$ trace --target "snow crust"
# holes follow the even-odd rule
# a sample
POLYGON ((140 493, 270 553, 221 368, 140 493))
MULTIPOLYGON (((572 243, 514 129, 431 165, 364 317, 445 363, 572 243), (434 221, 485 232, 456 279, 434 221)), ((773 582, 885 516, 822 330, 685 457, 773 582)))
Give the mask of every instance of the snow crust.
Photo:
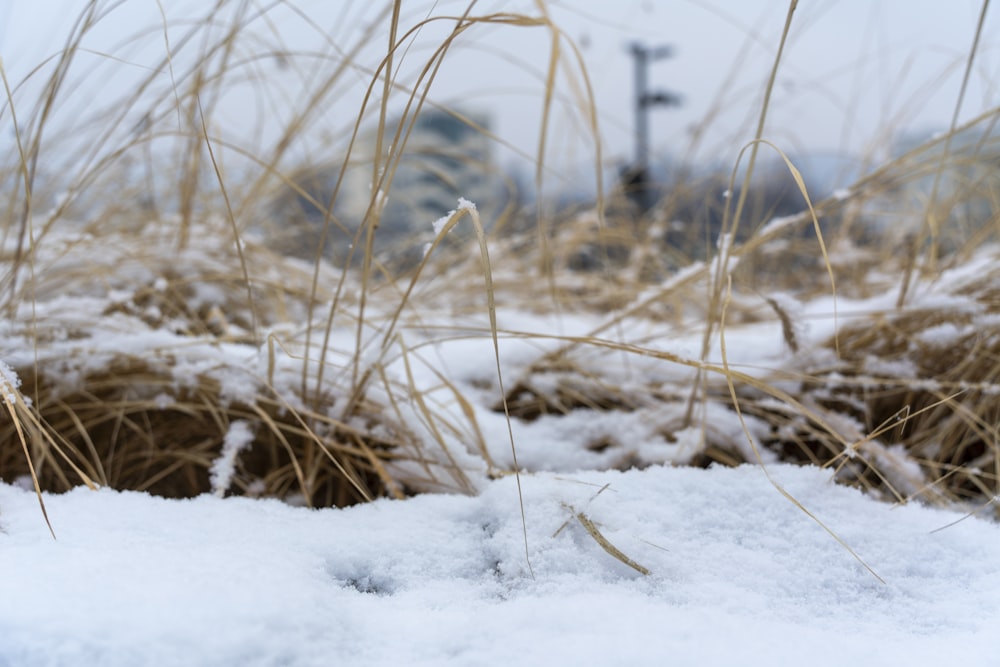
POLYGON ((275 501, 205 496, 183 502, 133 492, 77 490, 45 499, 58 539, 50 538, 32 492, 0 484, 0 600, 0 666, 44 665, 425 665, 573 664, 710 665, 757 664, 786 665, 978 664, 995 651, 1000 609, 1000 526, 916 505, 892 507, 830 482, 825 471, 774 465, 769 471, 792 493, 842 538, 886 581, 882 584, 816 523, 775 491, 758 467, 699 469, 656 467, 641 471, 527 475, 522 480, 533 579, 528 570, 514 479, 491 482, 479 496, 429 495, 338 510, 306 510, 275 501), (616 549, 651 572, 647 577, 607 553, 574 514, 582 513, 616 549))

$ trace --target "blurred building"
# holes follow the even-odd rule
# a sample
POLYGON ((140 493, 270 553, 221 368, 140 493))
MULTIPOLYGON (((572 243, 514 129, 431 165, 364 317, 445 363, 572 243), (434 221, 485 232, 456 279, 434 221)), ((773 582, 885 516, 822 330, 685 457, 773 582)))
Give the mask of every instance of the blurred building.
MULTIPOLYGON (((388 266, 405 269, 413 266, 422 258, 425 245, 434 238, 433 222, 457 208, 460 196, 476 204, 485 226, 493 222, 512 196, 492 156, 489 115, 472 113, 453 113, 437 109, 422 110, 415 120, 397 118, 386 124, 383 134, 383 189, 388 194, 380 215, 374 243, 375 255, 388 266), (394 148, 397 138, 404 148, 394 148)), ((322 253, 339 266, 347 260, 355 236, 368 215, 373 201, 373 167, 378 135, 375 127, 361 134, 348 161, 306 166, 292 176, 303 193, 288 189, 276 197, 271 210, 272 223, 267 235, 277 250, 311 259, 315 257, 328 211, 333 220, 322 253), (334 201, 334 191, 342 172, 343 179, 334 201)), ((362 254, 356 253, 351 262, 358 267, 362 254)), ((364 243, 364 231, 358 239, 364 243)))
POLYGON ((886 170, 882 185, 884 193, 872 200, 868 217, 876 234, 897 241, 914 237, 924 225, 931 232, 942 252, 954 251, 974 238, 996 237, 1000 220, 1000 117, 995 116, 952 134, 912 133, 898 137, 892 148, 894 164, 886 170))

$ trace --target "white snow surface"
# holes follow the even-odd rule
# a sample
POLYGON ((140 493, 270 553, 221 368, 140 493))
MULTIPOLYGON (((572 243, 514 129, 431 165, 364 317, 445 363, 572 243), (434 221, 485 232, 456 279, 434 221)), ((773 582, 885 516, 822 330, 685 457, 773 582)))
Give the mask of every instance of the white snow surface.
POLYGON ((0 485, 0 666, 45 665, 636 665, 785 665, 986 664, 996 653, 1000 606, 1000 527, 987 521, 916 505, 893 507, 831 482, 824 470, 773 465, 770 473, 846 542, 885 580, 881 583, 819 525, 777 492, 758 467, 697 469, 654 466, 643 471, 524 475, 522 482, 531 574, 528 569, 515 479, 493 481, 477 497, 433 494, 342 509, 307 510, 271 500, 203 496, 180 502, 132 492, 78 490, 44 498, 58 539, 50 537, 33 493, 12 485, 0 485), (580 512, 622 553, 651 572, 645 576, 607 553, 574 514, 580 512))

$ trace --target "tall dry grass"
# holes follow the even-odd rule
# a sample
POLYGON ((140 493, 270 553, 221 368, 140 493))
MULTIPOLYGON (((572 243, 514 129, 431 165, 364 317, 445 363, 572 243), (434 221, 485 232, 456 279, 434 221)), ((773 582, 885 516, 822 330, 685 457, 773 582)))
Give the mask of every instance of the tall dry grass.
MULTIPOLYGON (((539 4, 536 14, 407 15, 396 1, 324 54, 303 54, 279 40, 253 49, 267 15, 245 3, 220 2, 196 21, 146 32, 164 42, 163 54, 126 94, 71 122, 89 83, 74 68, 82 57, 115 66, 115 51, 94 53, 87 38, 116 6, 90 1, 61 52, 24 81, 7 81, 2 117, 14 126, 17 146, 4 168, 2 284, 6 416, 0 427, 0 479, 33 478, 38 489, 60 491, 82 484, 138 489, 176 498, 209 492, 272 496, 319 507, 432 490, 474 491, 480 481, 516 470, 517 442, 503 443, 484 424, 499 413, 523 428, 580 413, 618 415, 648 424, 666 449, 681 441, 693 445, 658 457, 609 431, 579 434, 580 461, 623 468, 661 463, 697 465, 801 461, 832 468, 837 478, 889 499, 989 504, 999 491, 997 380, 997 183, 993 170, 996 110, 879 168, 834 197, 813 202, 792 161, 786 161, 787 180, 810 204, 800 215, 777 219, 750 201, 758 152, 781 153, 764 135, 768 93, 756 134, 725 184, 737 198, 700 203, 722 208, 723 234, 679 239, 669 226, 704 190, 681 182, 648 216, 637 216, 621 191, 580 210, 507 209, 488 235, 470 235, 469 247, 445 248, 445 233, 472 213, 458 211, 411 270, 398 274, 375 249, 386 199, 420 109, 433 104, 433 80, 453 47, 485 28, 546 31, 552 46, 540 92, 544 101, 535 183, 544 184, 547 132, 560 102, 561 78, 571 72, 584 103, 573 112, 597 135, 596 104, 578 54, 539 4), (331 98, 360 80, 367 86, 363 107, 341 128, 347 168, 365 126, 377 127, 368 203, 357 230, 337 216, 343 181, 334 182, 329 199, 318 198, 296 176, 331 98), (281 256, 252 231, 277 197, 290 191, 324 213, 312 258, 281 256), (220 100, 237 88, 282 111, 282 123, 267 142, 248 143, 226 133, 220 100), (496 375, 470 382, 434 365, 426 350, 452 339, 478 340, 498 361, 496 375), (498 324, 497 312, 547 317, 578 314, 583 330, 521 329, 498 324), (263 61, 275 61, 308 83, 291 108, 260 72, 263 61), (762 367, 748 366, 744 332, 759 330, 780 338, 785 350, 762 367), (509 367, 500 359, 500 341, 536 342, 538 354, 509 367), (411 54, 412 39, 422 28, 447 25, 447 37, 428 53, 411 54), (336 234, 353 236, 351 250, 338 267, 326 262, 323 246, 336 234), (439 381, 431 388, 416 380, 416 366, 430 366, 439 381), (374 65, 362 60, 373 39, 388 39, 374 65), (393 124, 390 100, 403 100, 403 122, 393 124)), ((791 8, 783 36, 795 30, 791 8)))

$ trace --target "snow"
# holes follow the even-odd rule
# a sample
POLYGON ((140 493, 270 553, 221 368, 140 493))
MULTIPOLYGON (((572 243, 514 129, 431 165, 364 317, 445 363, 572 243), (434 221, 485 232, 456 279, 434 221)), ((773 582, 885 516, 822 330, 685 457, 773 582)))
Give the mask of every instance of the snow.
MULTIPOLYGON (((476 204, 468 200, 463 197, 459 197, 457 208, 450 211, 445 215, 440 217, 433 222, 432 225, 435 238, 442 236, 443 233, 447 233, 446 228, 453 220, 457 222, 456 214, 462 211, 470 211, 474 213, 478 213, 476 204)), ((423 255, 426 257, 433 247, 433 243, 426 243, 423 248, 423 255)))
POLYGON ((1000 609, 1000 526, 917 505, 892 507, 830 482, 825 470, 773 465, 769 473, 842 538, 886 583, 881 583, 814 521, 779 494, 756 466, 712 469, 653 467, 642 471, 523 475, 530 576, 514 478, 492 482, 478 496, 428 495, 337 510, 307 510, 272 501, 207 496, 173 502, 140 493, 81 489, 45 498, 58 540, 49 536, 32 492, 8 485, 0 486, 0 569, 9 574, 0 581, 0 665, 382 665, 617 664, 640 665, 789 665, 978 664, 995 651, 1000 609), (650 573, 647 577, 608 554, 574 514, 593 522, 602 537, 650 573))
POLYGON ((235 471, 236 460, 240 452, 247 448, 253 443, 254 431, 252 424, 244 420, 237 420, 231 423, 224 439, 220 456, 214 461, 210 471, 210 480, 214 495, 220 498, 224 496, 230 485, 235 471))
POLYGON ((3 394, 4 400, 8 405, 16 404, 19 394, 18 390, 20 387, 20 379, 14 371, 5 363, 0 360, 0 381, 3 385, 1 389, 3 394))

